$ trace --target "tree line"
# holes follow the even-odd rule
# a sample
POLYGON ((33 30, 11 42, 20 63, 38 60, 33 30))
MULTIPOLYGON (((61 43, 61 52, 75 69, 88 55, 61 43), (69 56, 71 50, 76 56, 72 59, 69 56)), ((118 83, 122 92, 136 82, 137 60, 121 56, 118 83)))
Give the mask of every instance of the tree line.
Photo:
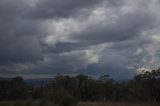
POLYGON ((156 102, 160 102, 160 69, 156 69, 156 70, 147 71, 143 71, 143 72, 137 75, 132 79, 126 82, 122 82, 120 83, 115 81, 108 75, 101 76, 99 79, 95 79, 85 75, 70 76, 66 75, 62 75, 58 74, 54 79, 47 84, 41 84, 41 86, 35 86, 27 85, 24 81, 22 77, 17 77, 12 79, 0 81, 0 99, 1 101, 14 100, 26 100, 30 99, 35 100, 40 100, 41 104, 45 104, 51 102, 55 104, 59 104, 60 103, 64 105, 65 106, 70 106, 69 103, 77 104, 77 101, 102 101, 121 102, 119 101, 126 102, 124 101, 131 102, 143 102, 147 101, 156 102))

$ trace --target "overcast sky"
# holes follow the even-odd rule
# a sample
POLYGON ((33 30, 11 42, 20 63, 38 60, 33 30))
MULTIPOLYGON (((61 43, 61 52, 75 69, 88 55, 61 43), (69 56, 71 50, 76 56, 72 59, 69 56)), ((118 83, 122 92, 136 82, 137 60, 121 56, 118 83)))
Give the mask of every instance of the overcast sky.
POLYGON ((22 76, 26 78, 36 78, 53 77, 56 73, 67 74, 84 74, 94 76, 98 76, 107 74, 116 79, 124 79, 131 78, 142 70, 154 69, 160 67, 160 0, 0 0, 0 77, 7 77, 22 76))

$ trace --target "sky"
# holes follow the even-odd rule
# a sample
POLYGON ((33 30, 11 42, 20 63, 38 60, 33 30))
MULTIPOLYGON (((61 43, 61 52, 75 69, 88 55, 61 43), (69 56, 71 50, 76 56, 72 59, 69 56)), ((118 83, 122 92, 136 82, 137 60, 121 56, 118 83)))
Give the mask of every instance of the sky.
POLYGON ((25 78, 47 78, 52 77, 58 73, 71 75, 84 74, 95 77, 108 74, 115 79, 128 79, 141 72, 141 70, 151 70, 160 67, 160 11, 160 0, 0 0, 0 77, 10 77, 21 76, 25 78))

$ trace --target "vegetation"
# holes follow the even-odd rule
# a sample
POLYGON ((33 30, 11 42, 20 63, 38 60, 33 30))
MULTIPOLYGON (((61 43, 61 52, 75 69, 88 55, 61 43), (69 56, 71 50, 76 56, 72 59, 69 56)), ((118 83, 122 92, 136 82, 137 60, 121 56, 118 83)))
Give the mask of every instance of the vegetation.
MULTIPOLYGON (((153 104, 153 103, 159 104, 160 100, 160 69, 155 69, 157 70, 147 71, 143 71, 141 74, 137 75, 131 80, 127 82, 122 82, 120 83, 116 82, 111 78, 107 75, 102 76, 98 79, 94 79, 90 77, 83 75, 73 76, 75 77, 61 75, 57 75, 54 79, 53 81, 46 85, 36 86, 32 86, 25 84, 22 78, 21 77, 17 77, 9 80, 4 80, 0 81, 0 101, 7 101, 10 103, 9 101, 25 101, 23 102, 17 102, 11 103, 15 106, 49 106, 53 105, 58 106, 76 106, 78 103, 78 106, 97 106, 96 103, 97 101, 99 104, 99 106, 105 106, 105 105, 109 106, 113 106, 113 102, 115 106, 132 106, 127 104, 127 102, 134 104, 134 106, 138 106, 142 103, 149 102, 144 106, 149 106, 149 104, 153 104), (79 102, 77 101, 85 101, 83 102, 77 103, 79 102), (37 102, 32 102, 36 100, 37 102), (90 102, 94 102, 93 104, 90 102), (31 100, 33 101, 28 101, 31 100)), ((12 106, 11 104, 9 105, 5 102, 0 102, 0 106, 12 106)), ((155 104, 153 105, 156 106, 155 104)))
MULTIPOLYGON (((77 106, 159 106, 159 104, 151 103, 134 103, 120 102, 79 102, 77 106)), ((34 101, 27 103, 29 102, 22 101, 16 102, 18 101, 14 102, 0 102, 0 106, 40 106, 39 102, 34 102, 34 101)), ((49 104, 44 105, 47 106, 56 106, 58 105, 49 104)))

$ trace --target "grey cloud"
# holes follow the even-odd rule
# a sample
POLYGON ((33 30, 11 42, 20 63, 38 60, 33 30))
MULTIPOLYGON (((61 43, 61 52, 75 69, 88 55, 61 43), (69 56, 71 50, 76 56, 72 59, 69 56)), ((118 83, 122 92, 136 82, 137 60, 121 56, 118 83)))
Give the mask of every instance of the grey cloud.
MULTIPOLYGON (((66 74, 75 73, 81 73, 94 75, 109 74, 116 77, 116 78, 129 77, 133 76, 136 72, 135 70, 140 67, 146 65, 144 64, 150 65, 153 60, 156 64, 160 61, 155 57, 159 56, 158 42, 158 38, 155 44, 151 36, 158 35, 160 34, 151 29, 159 30, 159 23, 157 23, 157 18, 148 8, 150 4, 144 0, 141 0, 141 4, 146 4, 135 7, 131 5, 126 3, 127 0, 61 0, 39 0, 32 6, 28 1, 24 0, 1 0, 0 3, 0 70, 0 74, 33 74, 31 73, 39 74, 43 74, 68 73, 66 74), (80 27, 78 27, 77 31, 70 29, 71 31, 68 35, 64 32, 65 37, 68 41, 61 39, 60 40, 54 39, 58 43, 51 45, 47 44, 43 44, 43 40, 50 35, 58 37, 58 38, 64 35, 55 35, 58 33, 53 33, 53 35, 48 30, 49 27, 54 30, 58 27, 55 26, 52 28, 52 21, 56 21, 60 19, 69 19, 70 16, 75 20, 81 22, 77 24, 84 24, 80 27), (93 18, 97 16, 92 15, 93 10, 98 8, 104 8, 105 12, 109 10, 110 14, 115 16, 117 18, 113 18, 104 20, 104 24, 100 23, 101 19, 92 21, 88 22, 90 18, 93 18), (127 5, 131 11, 125 13, 121 13, 121 9, 127 5), (139 53, 135 53, 139 48, 142 49, 139 53), (83 14, 82 10, 90 10, 83 14), (107 45, 110 44, 112 45, 103 47, 103 45, 107 45), (48 19, 51 23, 47 23, 48 19), (148 52, 153 50, 153 53, 148 52)), ((132 1, 138 4, 140 1, 132 1)), ((61 21, 61 25, 63 25, 63 20, 61 21)))
POLYGON ((155 27, 154 25, 155 23, 155 18, 152 14, 147 11, 146 11, 141 10, 129 13, 128 13, 124 15, 120 15, 118 19, 114 21, 116 22, 115 23, 105 24, 107 25, 97 24, 98 23, 92 25, 92 23, 86 24, 85 25, 86 28, 79 32, 78 33, 76 32, 71 33, 71 36, 68 36, 73 40, 80 41, 77 43, 73 43, 59 42, 54 46, 52 48, 52 46, 47 49, 50 52, 58 53, 61 52, 68 52, 73 51, 79 49, 84 49, 91 46, 106 43, 114 43, 119 45, 120 46, 116 48, 119 49, 123 46, 124 48, 128 48, 124 46, 127 45, 128 47, 130 46, 128 45, 137 47, 139 43, 140 44, 144 44, 151 43, 150 39, 147 39, 148 37, 140 35, 144 32, 143 31, 149 30, 155 27))
POLYGON ((38 36, 42 34, 41 29, 39 26, 39 23, 36 21, 29 20, 25 19, 22 17, 25 13, 27 9, 27 5, 24 0, 1 0, 0 3, 0 46, 0 64, 4 64, 30 62, 34 62, 42 60, 41 46, 40 45, 38 36))
POLYGON ((28 17, 34 18, 45 19, 49 19, 55 17, 67 17, 72 16, 77 12, 83 8, 89 8, 89 6, 93 6, 93 5, 102 1, 103 0, 39 0, 35 6, 28 15, 30 16, 28 17))
POLYGON ((0 20, 3 21, 13 21, 13 20, 21 17, 25 18, 24 17, 30 7, 28 3, 27 4, 26 0, 13 0, 15 1, 11 0, 1 0, 0 3, 0 20))
POLYGON ((8 43, 1 46, 0 47, 1 53, 0 51, 0 55, 1 61, 0 59, 0 64, 13 63, 34 62, 42 60, 42 57, 41 50, 40 46, 38 42, 35 38, 31 37, 18 37, 18 38, 10 40, 11 41, 5 41, 5 43, 8 43))
POLYGON ((118 8, 124 6, 125 4, 125 0, 103 0, 103 4, 108 7, 114 8, 118 8))
POLYGON ((124 15, 120 15, 118 19, 114 21, 116 21, 116 22, 112 24, 102 25, 100 24, 99 26, 98 24, 94 25, 89 25, 86 29, 79 33, 73 33, 73 39, 77 39, 81 41, 88 42, 98 43, 111 42, 117 42, 126 40, 133 39, 140 36, 140 33, 148 29, 152 28, 155 22, 154 21, 154 16, 151 16, 151 14, 147 12, 141 10, 132 13, 128 13, 124 15))
POLYGON ((81 69, 84 69, 88 67, 88 65, 93 64, 98 62, 98 56, 95 54, 89 54, 85 51, 81 50, 82 51, 76 51, 67 53, 57 54, 48 54, 45 58, 45 62, 43 62, 31 69, 25 72, 28 73, 35 73, 52 74, 50 73, 54 74, 59 73, 65 74, 64 73, 66 74, 79 73, 80 68, 81 69))
POLYGON ((119 50, 132 49, 136 49, 142 47, 140 48, 144 48, 150 45, 151 44, 152 44, 151 38, 146 36, 140 36, 142 37, 138 37, 134 39, 130 39, 125 41, 117 42, 113 43, 110 48, 115 50, 119 50))
POLYGON ((135 73, 135 69, 128 69, 127 66, 128 66, 133 62, 130 62, 134 60, 129 60, 128 57, 130 54, 128 51, 124 54, 122 53, 125 51, 118 51, 110 49, 109 51, 109 49, 105 49, 105 50, 101 52, 103 53, 100 55, 102 55, 98 64, 95 64, 91 65, 86 69, 81 70, 81 73, 86 73, 90 75, 99 76, 106 75, 104 74, 109 74, 112 78, 117 79, 128 79, 134 76, 136 72, 135 73))
POLYGON ((117 16, 118 18, 111 20, 112 21, 114 21, 114 23, 110 22, 110 21, 106 20, 106 24, 104 20, 104 24, 100 23, 87 23, 86 19, 85 21, 83 20, 85 24, 79 27, 82 30, 78 32, 74 32, 67 36, 69 38, 74 41, 74 40, 79 42, 77 43, 63 42, 59 42, 55 45, 48 48, 46 51, 51 52, 57 53, 62 52, 68 52, 73 51, 79 49, 84 49, 87 47, 94 46, 92 45, 97 45, 105 43, 113 43, 118 44, 124 41, 127 41, 131 46, 136 45, 134 46, 138 46, 133 43, 138 39, 143 39, 143 42, 139 41, 139 43, 149 43, 150 41, 149 39, 145 39, 148 37, 142 35, 143 32, 149 30, 153 29, 157 26, 154 26, 156 22, 156 17, 152 15, 153 14, 148 11, 142 9, 145 9, 140 7, 135 11, 130 12, 125 14, 122 14, 117 12, 117 16), (130 42, 131 40, 131 44, 130 42))
POLYGON ((76 50, 81 50, 89 48, 87 47, 93 44, 87 43, 83 43, 79 42, 79 43, 74 42, 76 43, 68 42, 59 42, 57 43, 53 46, 51 46, 45 45, 45 48, 42 50, 46 53, 57 53, 55 54, 61 53, 70 52, 76 50))

